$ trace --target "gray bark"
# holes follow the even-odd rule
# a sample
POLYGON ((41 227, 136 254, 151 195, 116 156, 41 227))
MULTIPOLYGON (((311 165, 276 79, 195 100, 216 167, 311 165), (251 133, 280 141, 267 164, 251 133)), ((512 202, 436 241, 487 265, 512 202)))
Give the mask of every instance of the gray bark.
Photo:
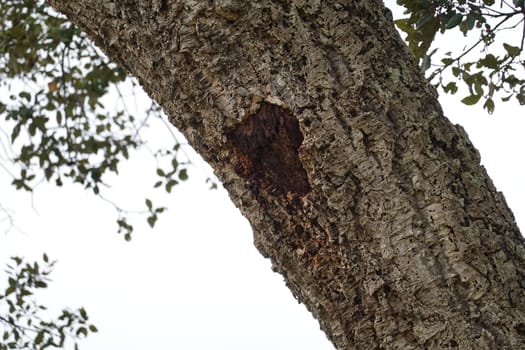
POLYGON ((443 115, 434 91, 426 82, 394 28, 391 15, 379 0, 343 1, 296 0, 288 1, 196 0, 48 0, 52 5, 81 27, 111 57, 133 73, 200 154, 211 164, 235 203, 252 224, 255 244, 261 253, 272 260, 273 269, 282 274, 293 295, 307 306, 337 349, 525 349, 525 252, 520 233, 502 195, 498 193, 481 165, 479 156, 461 127, 452 125, 443 115))

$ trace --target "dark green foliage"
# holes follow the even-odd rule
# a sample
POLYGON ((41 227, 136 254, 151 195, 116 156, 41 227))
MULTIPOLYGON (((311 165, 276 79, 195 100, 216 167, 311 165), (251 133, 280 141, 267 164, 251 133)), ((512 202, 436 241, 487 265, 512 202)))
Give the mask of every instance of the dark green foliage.
POLYGON ((4 25, 0 37, 0 77, 4 91, 9 91, 9 99, 1 101, 4 118, 12 128, 11 141, 19 151, 14 160, 20 167, 20 175, 12 183, 20 189, 31 190, 34 183, 40 179, 36 174, 42 174, 47 181, 53 181, 60 186, 67 177, 99 194, 102 178, 106 172, 117 172, 119 160, 128 156, 129 150, 138 147, 141 142, 135 135, 134 118, 119 110, 109 112, 103 110, 102 97, 108 93, 110 86, 124 81, 127 77, 123 70, 100 55, 90 41, 76 28, 64 18, 55 14, 41 1, 8 0, 1 8, 0 19, 4 25))
MULTIPOLYGON (((137 116, 131 115, 122 92, 137 89, 135 81, 127 75, 120 66, 108 60, 82 32, 40 0, 3 0, 0 9, 0 118, 4 120, 0 125, 0 131, 9 136, 9 154, 4 155, 15 168, 12 183, 19 190, 32 191, 36 185, 43 181, 51 182, 61 187, 66 180, 78 184, 100 196, 104 188, 104 181, 110 173, 118 173, 120 161, 129 157, 132 151, 144 146, 145 142, 140 135, 149 118, 162 118, 162 110, 155 104, 137 116)), ((152 152, 158 161, 169 157, 174 169, 163 172, 158 171, 160 185, 168 192, 181 180, 186 180, 188 161, 182 162, 178 159, 179 143, 174 137, 175 145, 171 148, 152 152)), ((126 239, 130 239, 133 228, 126 217, 131 211, 111 202, 118 212, 117 224, 126 239)), ((133 213, 146 216, 148 224, 153 227, 160 212, 149 209, 133 213)))
POLYGON ((36 302, 35 297, 37 290, 47 288, 50 281, 49 276, 55 263, 44 254, 42 262, 26 263, 20 257, 11 257, 11 263, 7 265, 6 274, 7 285, 0 294, 0 350, 16 349, 25 350, 36 350, 64 348, 68 340, 74 341, 77 349, 77 341, 86 337, 90 333, 97 332, 97 327, 87 322, 89 318, 85 309, 81 308, 75 310, 63 309, 55 319, 48 320, 46 308, 36 302))
POLYGON ((481 100, 485 101, 483 107, 491 114, 495 107, 494 99, 498 94, 504 102, 514 97, 521 105, 525 105, 525 62, 523 56, 523 47, 525 32, 525 9, 523 0, 506 1, 478 0, 397 0, 398 4, 404 6, 408 17, 396 21, 397 26, 407 34, 406 39, 411 50, 420 62, 423 70, 429 72, 429 79, 446 92, 454 94, 459 90, 456 81, 462 81, 468 89, 468 96, 462 99, 463 103, 470 105, 477 103, 481 100), (439 65, 432 63, 436 55, 437 49, 429 51, 437 34, 456 28, 466 36, 475 36, 470 44, 459 53, 446 52, 440 59, 439 65), (519 34, 513 38, 509 37, 509 33, 519 34))

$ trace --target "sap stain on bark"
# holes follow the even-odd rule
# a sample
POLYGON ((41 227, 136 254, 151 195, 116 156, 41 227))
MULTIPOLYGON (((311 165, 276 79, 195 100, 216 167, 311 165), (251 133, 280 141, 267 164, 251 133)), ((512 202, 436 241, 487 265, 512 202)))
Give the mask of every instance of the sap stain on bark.
POLYGON ((236 173, 249 181, 254 190, 261 189, 273 195, 296 195, 303 196, 311 190, 307 175, 299 158, 298 151, 303 139, 297 119, 286 110, 280 106, 263 101, 256 113, 250 116, 233 130, 229 135, 230 140, 235 144, 237 152, 237 161, 235 165, 236 173))

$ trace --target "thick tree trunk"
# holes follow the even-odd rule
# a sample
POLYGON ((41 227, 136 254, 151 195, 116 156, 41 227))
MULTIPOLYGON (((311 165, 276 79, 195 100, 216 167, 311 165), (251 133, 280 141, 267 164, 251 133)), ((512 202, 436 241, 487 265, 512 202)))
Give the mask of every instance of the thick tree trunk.
POLYGON ((512 214, 480 164, 479 156, 460 126, 453 126, 443 115, 434 91, 425 81, 394 28, 390 13, 379 0, 344 1, 146 0, 48 0, 54 6, 87 32, 110 57, 117 60, 139 79, 147 92, 162 106, 172 122, 211 165, 228 190, 233 201, 252 224, 256 246, 264 256, 271 259, 274 270, 282 274, 293 294, 310 310, 337 349, 525 349, 525 248, 512 214))

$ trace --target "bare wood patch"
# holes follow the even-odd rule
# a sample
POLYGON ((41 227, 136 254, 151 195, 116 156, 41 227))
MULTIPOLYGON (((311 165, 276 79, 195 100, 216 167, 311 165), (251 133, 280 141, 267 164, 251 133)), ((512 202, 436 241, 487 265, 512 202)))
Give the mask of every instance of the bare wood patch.
POLYGON ((258 110, 235 128, 229 135, 230 140, 236 145, 238 157, 235 167, 236 173, 249 181, 257 189, 262 189, 273 195, 296 195, 303 196, 311 190, 306 172, 299 158, 298 151, 303 139, 297 119, 282 107, 268 102, 262 102, 258 110))

